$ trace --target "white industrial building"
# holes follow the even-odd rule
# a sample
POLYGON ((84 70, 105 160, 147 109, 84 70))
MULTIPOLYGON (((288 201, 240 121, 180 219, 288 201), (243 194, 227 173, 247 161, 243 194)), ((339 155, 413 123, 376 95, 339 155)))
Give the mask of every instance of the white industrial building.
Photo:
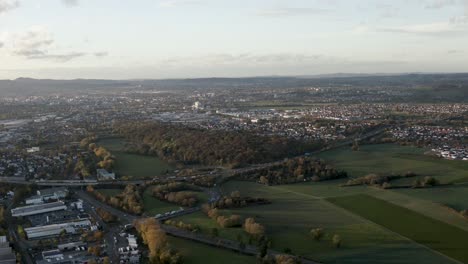
POLYGON ((68 194, 68 189, 64 187, 60 187, 56 188, 52 188, 40 190, 37 191, 37 195, 30 197, 25 200, 26 204, 38 204, 46 202, 51 200, 55 200, 64 199, 68 194))
POLYGON ((15 208, 11 210, 11 213, 13 217, 18 217, 27 216, 45 213, 63 210, 67 210, 67 206, 61 201, 57 201, 59 202, 55 202, 43 204, 32 205, 21 207, 15 208))
POLYGON ((16 264, 16 255, 15 255, 6 238, 6 236, 0 236, 0 264, 16 264))
POLYGON ((107 170, 103 169, 97 169, 97 176, 99 180, 115 180, 116 177, 115 173, 108 172, 107 170))
POLYGON ((29 240, 30 239, 36 239, 46 237, 50 237, 57 236, 64 232, 68 234, 76 234, 79 230, 83 229, 87 229, 91 227, 91 223, 89 219, 84 220, 66 223, 49 225, 36 227, 26 228, 24 229, 29 240))

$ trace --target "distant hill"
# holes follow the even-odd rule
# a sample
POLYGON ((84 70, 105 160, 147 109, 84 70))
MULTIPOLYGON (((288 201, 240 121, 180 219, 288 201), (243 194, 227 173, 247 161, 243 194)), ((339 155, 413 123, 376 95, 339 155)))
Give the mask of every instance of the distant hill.
POLYGON ((117 89, 129 89, 190 90, 217 89, 263 89, 300 88, 317 86, 358 88, 369 87, 398 87, 414 91, 416 101, 468 101, 468 73, 448 74, 403 74, 399 75, 377 74, 360 74, 338 73, 339 74, 311 76, 287 77, 276 76, 270 77, 226 78, 169 79, 161 80, 94 80, 90 79, 56 80, 21 78, 13 80, 0 80, 0 96, 23 96, 69 94, 79 94, 111 92, 117 89))

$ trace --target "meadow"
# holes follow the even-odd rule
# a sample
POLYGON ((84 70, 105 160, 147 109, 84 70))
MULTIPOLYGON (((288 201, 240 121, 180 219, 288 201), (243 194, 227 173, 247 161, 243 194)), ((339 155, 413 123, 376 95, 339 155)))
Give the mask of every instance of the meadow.
POLYGON ((226 264, 239 264, 237 263, 253 264, 257 263, 255 257, 243 255, 227 250, 213 247, 199 243, 187 240, 171 237, 169 237, 169 243, 180 252, 183 258, 183 263, 188 264, 195 264, 199 263, 210 264, 217 264, 221 263, 226 264))
POLYGON ((428 217, 410 210, 371 196, 361 195, 346 196, 333 198, 328 198, 327 200, 343 208, 359 215, 371 221, 387 228, 412 240, 427 246, 435 250, 464 263, 468 263, 468 232, 447 224, 428 217))
MULTIPOLYGON (((349 148, 342 148, 321 153, 319 157, 334 165, 336 168, 344 170, 352 177, 359 177, 364 176, 370 173, 374 173, 383 175, 400 174, 410 171, 422 176, 433 176, 443 183, 448 183, 468 177, 468 162, 462 161, 446 160, 430 156, 423 154, 428 150, 410 146, 400 146, 396 144, 376 144, 361 146, 359 151, 353 151, 349 148)), ((411 184, 415 178, 394 181, 392 184, 411 184)))
POLYGON ((114 170, 119 177, 126 176, 133 178, 147 178, 156 176, 160 176, 172 171, 176 168, 168 163, 156 157, 140 155, 126 152, 125 149, 125 143, 123 139, 119 138, 106 138, 98 140, 97 144, 106 148, 115 156, 116 160, 114 170))
MULTIPOLYGON (((248 182, 242 182, 232 181, 222 186, 223 192, 228 193, 235 190, 240 190, 241 195, 267 198, 271 200, 273 204, 221 211, 224 215, 238 214, 244 217, 255 217, 257 221, 265 225, 268 237, 272 240, 272 248, 281 251, 289 248, 295 254, 326 263, 416 263, 423 260, 427 263, 452 263, 449 259, 380 226, 338 207, 319 196, 299 190, 290 190, 281 186, 270 187, 248 182), (316 242, 309 233, 312 228, 324 228, 326 235, 323 241, 316 242), (334 234, 338 234, 343 240, 343 247, 339 249, 333 247, 331 239, 334 234), (400 258, 403 251, 406 258, 400 258)), ((235 239, 241 234, 245 242, 247 237, 241 228, 225 229, 218 227, 215 222, 202 214, 201 213, 180 217, 184 222, 196 224, 201 227, 202 232, 206 232, 214 227, 218 228, 220 236, 235 239)), ((327 190, 330 186, 321 186, 323 194, 327 190)), ((332 195, 338 193, 338 190, 334 189, 332 195)), ((350 189, 351 192, 360 191, 350 189)))

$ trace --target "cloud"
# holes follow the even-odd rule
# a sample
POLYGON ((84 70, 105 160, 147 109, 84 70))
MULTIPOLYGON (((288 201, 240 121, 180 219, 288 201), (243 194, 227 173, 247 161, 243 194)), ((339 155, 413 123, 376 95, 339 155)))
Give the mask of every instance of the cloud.
POLYGON ((54 43, 55 41, 52 35, 47 28, 40 26, 35 26, 24 32, 12 34, 2 34, 2 43, 7 47, 11 54, 17 56, 32 60, 48 60, 58 62, 64 62, 87 55, 85 52, 70 51, 57 53, 58 52, 51 52, 54 48, 54 43))
POLYGON ((159 5, 163 7, 175 7, 184 5, 188 5, 199 4, 203 2, 196 0, 166 0, 160 2, 159 5))
POLYGON ((16 8, 20 5, 18 0, 0 0, 0 14, 5 13, 12 10, 16 8))
POLYGON ((78 6, 79 2, 78 0, 61 0, 64 5, 68 7, 71 7, 78 6))
POLYGON ((56 54, 47 54, 49 53, 41 54, 36 54, 28 56, 28 59, 35 60, 49 60, 59 62, 65 62, 87 55, 86 53, 80 52, 68 52, 70 53, 56 54))
POLYGON ((329 12, 330 11, 326 9, 312 8, 293 8, 290 7, 286 8, 280 8, 263 10, 257 13, 257 15, 267 17, 280 17, 299 16, 321 14, 329 12))
POLYGON ((433 0, 426 4, 425 8, 428 9, 439 9, 444 8, 448 6, 452 6, 458 3, 457 2, 456 0, 433 0))
POLYGON ((461 50, 449 50, 448 49, 447 54, 454 54, 463 53, 463 51, 461 50))
POLYGON ((109 55, 108 52, 102 51, 100 52, 95 52, 93 55, 96 57, 105 57, 109 55))
POLYGON ((48 47, 53 44, 54 41, 51 34, 45 27, 36 26, 31 28, 27 31, 23 33, 19 34, 15 34, 10 37, 11 41, 13 45, 13 53, 17 55, 26 57, 31 56, 35 56, 45 54, 48 47))
POLYGON ((440 22, 438 23, 418 24, 398 26, 396 27, 389 27, 377 28, 376 31, 394 33, 412 34, 431 35, 450 34, 457 33, 467 30, 451 22, 440 22))

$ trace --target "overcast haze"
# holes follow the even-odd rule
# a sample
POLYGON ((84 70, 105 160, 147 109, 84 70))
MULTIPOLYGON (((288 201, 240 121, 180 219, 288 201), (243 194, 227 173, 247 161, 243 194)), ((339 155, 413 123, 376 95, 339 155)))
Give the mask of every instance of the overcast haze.
POLYGON ((0 0, 0 79, 23 77, 46 78, 97 78, 116 79, 139 78, 167 78, 190 77, 276 75, 308 75, 343 72, 352 73, 447 72, 467 72, 468 66, 468 0, 410 0, 388 1, 313 0, 135 0, 0 0))

